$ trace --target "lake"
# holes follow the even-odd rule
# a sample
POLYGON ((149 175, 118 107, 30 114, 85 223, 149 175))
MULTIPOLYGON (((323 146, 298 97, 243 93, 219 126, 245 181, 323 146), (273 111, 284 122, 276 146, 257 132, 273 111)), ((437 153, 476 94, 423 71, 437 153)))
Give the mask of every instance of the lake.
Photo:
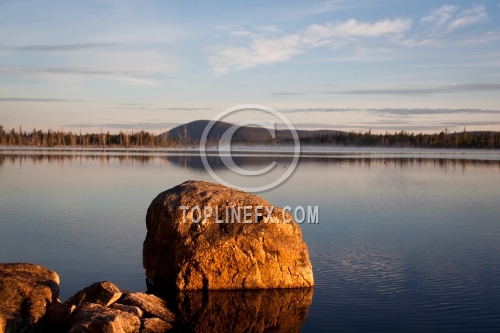
MULTIPOLYGON (((277 187, 258 194, 276 206, 319 206, 319 224, 301 224, 304 240, 308 244, 316 285, 309 291, 258 293, 241 296, 246 299, 291 306, 298 297, 304 301, 302 311, 289 312, 287 322, 303 332, 326 332, 331 331, 366 332, 487 332, 500 331, 500 152, 482 151, 412 150, 314 149, 303 155, 290 178, 277 187)), ((142 266, 142 245, 146 234, 145 217, 147 208, 157 194, 189 179, 213 181, 195 153, 142 151, 103 151, 14 150, 0 150, 0 262, 28 262, 40 264, 57 272, 61 278, 61 299, 65 300, 79 290, 97 281, 110 280, 122 289, 146 291, 144 270, 142 266)), ((238 165, 251 169, 268 165, 271 160, 285 168, 290 156, 268 152, 250 155, 243 153, 234 159, 238 165)), ((237 178, 213 157, 211 161, 216 172, 236 182, 237 178)), ((210 301, 216 303, 234 295, 214 293, 210 301)), ((241 184, 255 183, 255 179, 246 179, 241 184)), ((224 317, 224 310, 219 320, 235 321, 224 317)))

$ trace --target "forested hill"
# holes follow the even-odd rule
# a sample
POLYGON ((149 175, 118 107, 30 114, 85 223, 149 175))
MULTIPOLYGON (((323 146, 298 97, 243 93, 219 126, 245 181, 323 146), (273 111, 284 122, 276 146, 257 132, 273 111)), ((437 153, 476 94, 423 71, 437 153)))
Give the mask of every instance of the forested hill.
MULTIPOLYGON (((199 120, 178 126, 162 134, 161 137, 166 137, 171 140, 195 142, 200 142, 202 137, 203 132, 210 122, 209 120, 199 120)), ((272 138, 268 130, 262 127, 252 126, 242 126, 233 134, 233 140, 239 142, 269 142, 272 138)), ((212 126, 207 136, 207 140, 218 141, 227 130, 233 126, 233 124, 220 121, 216 121, 212 126)), ((333 136, 342 132, 333 130, 320 130, 316 131, 302 130, 297 130, 298 137, 314 137, 320 135, 333 136)), ((287 129, 276 129, 275 133, 276 141, 281 142, 289 140, 293 140, 293 134, 287 129)))

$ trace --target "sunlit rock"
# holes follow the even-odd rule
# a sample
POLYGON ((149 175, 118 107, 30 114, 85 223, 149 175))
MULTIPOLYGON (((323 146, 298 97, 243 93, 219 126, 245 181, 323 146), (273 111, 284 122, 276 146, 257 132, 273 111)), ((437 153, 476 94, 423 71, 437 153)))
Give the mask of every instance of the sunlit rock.
POLYGON ((13 264, 0 264, 0 332, 31 332, 39 328, 49 305, 57 300, 59 293, 59 276, 54 272, 38 265, 23 263, 17 263, 13 264))
POLYGON ((112 283, 108 281, 104 281, 102 282, 97 282, 79 291, 74 295, 68 299, 65 303, 77 306, 84 302, 93 303, 108 306, 112 304, 122 296, 120 289, 112 283))
POLYGON ((67 325, 70 329, 66 332, 75 333, 82 333, 86 332, 93 333, 138 333, 141 325, 140 319, 136 316, 127 312, 109 308, 103 305, 83 302, 76 308, 67 325))
POLYGON ((138 307, 142 312, 143 310, 145 316, 153 317, 157 317, 167 322, 172 322, 175 320, 175 316, 167 309, 165 301, 157 296, 140 292, 134 292, 130 293, 125 293, 122 299, 119 300, 120 305, 121 304, 138 307))
POLYGON ((143 262, 148 280, 157 287, 174 287, 179 290, 198 290, 292 288, 309 287, 314 285, 312 269, 306 244, 302 240, 302 234, 300 228, 289 213, 257 196, 216 184, 198 181, 188 181, 158 195, 151 204, 147 213, 146 222, 148 230, 143 249, 143 262))

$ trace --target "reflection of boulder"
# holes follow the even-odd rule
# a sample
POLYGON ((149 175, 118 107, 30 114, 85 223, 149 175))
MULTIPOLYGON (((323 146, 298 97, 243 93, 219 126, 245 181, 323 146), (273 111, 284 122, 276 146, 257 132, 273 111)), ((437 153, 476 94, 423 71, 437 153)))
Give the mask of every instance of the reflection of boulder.
POLYGON ((174 287, 179 290, 197 290, 291 288, 299 288, 310 287, 314 285, 313 273, 306 244, 302 241, 302 234, 299 226, 288 212, 272 205, 258 196, 212 183, 197 181, 188 181, 160 194, 152 201, 147 213, 146 222, 148 231, 143 247, 143 262, 148 280, 157 287, 174 287), (199 208, 204 212, 195 211, 191 208, 199 208))
POLYGON ((190 332, 300 332, 301 326, 306 318, 309 306, 312 302, 313 288, 303 288, 301 289, 285 289, 225 291, 188 291, 180 292, 177 297, 178 319, 183 331, 190 332))

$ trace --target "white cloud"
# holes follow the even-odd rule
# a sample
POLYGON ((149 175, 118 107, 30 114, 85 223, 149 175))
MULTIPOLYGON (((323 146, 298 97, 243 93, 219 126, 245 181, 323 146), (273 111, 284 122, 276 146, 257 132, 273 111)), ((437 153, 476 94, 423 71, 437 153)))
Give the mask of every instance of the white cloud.
POLYGON ((223 47, 215 52, 215 54, 209 57, 209 62, 213 67, 217 74, 221 75, 230 70, 239 70, 254 67, 258 65, 284 61, 288 60, 295 55, 302 53, 307 49, 325 44, 341 44, 340 40, 353 40, 357 38, 373 38, 385 36, 396 36, 402 34, 411 27, 411 20, 405 19, 385 20, 372 23, 360 22, 352 19, 347 21, 334 24, 319 25, 315 24, 296 34, 289 34, 282 37, 275 38, 255 37, 248 47, 223 47))
POLYGON ((485 10, 484 6, 478 6, 471 9, 465 10, 460 13, 457 18, 450 22, 447 32, 450 32, 456 29, 465 27, 481 21, 487 18, 487 14, 485 10))
POLYGON ((441 25, 447 22, 452 16, 452 15, 458 8, 457 6, 449 5, 444 5, 439 8, 425 17, 420 20, 423 22, 434 22, 438 25, 441 25))
POLYGON ((300 39, 300 35, 288 35, 284 37, 275 39, 263 38, 254 39, 249 47, 226 47, 216 52, 214 56, 209 57, 209 63, 213 66, 216 73, 220 75, 225 73, 231 69, 247 69, 258 65, 289 60, 292 56, 302 52, 300 39))
POLYGON ((377 22, 373 24, 365 23, 361 23, 353 19, 341 24, 332 27, 331 31, 333 35, 376 37, 389 34, 398 34, 402 33, 407 30, 411 27, 411 19, 405 19, 385 20, 377 22))

